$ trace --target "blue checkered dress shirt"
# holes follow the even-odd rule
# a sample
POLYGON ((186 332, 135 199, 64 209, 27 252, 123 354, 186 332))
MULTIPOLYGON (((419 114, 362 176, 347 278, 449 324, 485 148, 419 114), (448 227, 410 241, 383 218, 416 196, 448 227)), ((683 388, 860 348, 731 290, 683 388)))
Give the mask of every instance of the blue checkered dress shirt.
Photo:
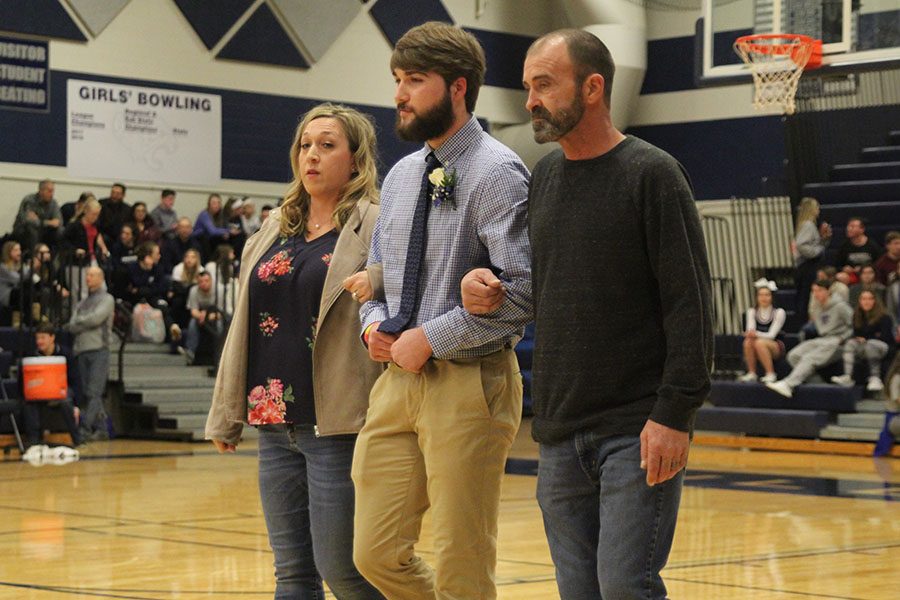
MULTIPOLYGON (((485 133, 474 117, 434 152, 446 171, 454 170, 456 179, 453 201, 429 208, 425 254, 419 278, 418 304, 409 327, 422 326, 437 359, 450 359, 481 357, 516 343, 522 334, 522 328, 532 317, 532 297, 529 244, 526 223, 529 172, 518 156, 508 148, 485 133), (461 307, 460 282, 464 274, 473 268, 488 265, 501 269, 507 297, 499 310, 485 316, 472 316, 461 307)), ((399 310, 409 235, 414 211, 430 148, 426 144, 422 149, 403 158, 389 172, 382 186, 380 215, 373 233, 369 264, 383 263, 385 302, 366 302, 360 310, 363 331, 370 323, 383 321, 399 310)))

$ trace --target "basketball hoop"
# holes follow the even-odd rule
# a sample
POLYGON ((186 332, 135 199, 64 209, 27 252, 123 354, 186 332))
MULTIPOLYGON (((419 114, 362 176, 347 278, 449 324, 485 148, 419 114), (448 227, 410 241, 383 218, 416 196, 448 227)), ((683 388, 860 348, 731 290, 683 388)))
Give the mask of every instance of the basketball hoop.
POLYGON ((759 34, 739 37, 734 44, 735 51, 749 67, 753 77, 755 88, 753 102, 754 107, 760 110, 771 107, 780 107, 785 114, 793 114, 795 110, 794 99, 803 70, 821 67, 821 50, 822 42, 805 35, 795 34, 759 34))

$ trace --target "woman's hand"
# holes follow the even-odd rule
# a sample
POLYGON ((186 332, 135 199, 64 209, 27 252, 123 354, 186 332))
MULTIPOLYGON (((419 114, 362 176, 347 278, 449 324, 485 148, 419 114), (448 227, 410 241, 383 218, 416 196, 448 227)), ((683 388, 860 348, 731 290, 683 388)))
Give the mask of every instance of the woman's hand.
POLYGON ((353 299, 360 303, 365 303, 373 298, 373 292, 367 272, 364 270, 347 277, 342 284, 344 289, 351 293, 353 299))
POLYGON ((236 445, 232 444, 219 440, 213 439, 212 441, 216 448, 220 454, 227 453, 235 453, 236 449, 236 445))

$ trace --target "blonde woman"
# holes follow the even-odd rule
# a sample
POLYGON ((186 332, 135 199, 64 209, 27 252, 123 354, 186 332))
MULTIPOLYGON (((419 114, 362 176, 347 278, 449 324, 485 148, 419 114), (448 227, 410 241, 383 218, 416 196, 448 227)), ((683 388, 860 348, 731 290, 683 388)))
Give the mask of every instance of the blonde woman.
POLYGON ((177 283, 186 288, 197 283, 197 277, 202 270, 200 253, 195 249, 188 249, 185 253, 182 261, 173 268, 171 276, 173 283, 177 283))
POLYGON ((795 281, 797 289, 795 308, 804 323, 808 317, 808 308, 811 286, 814 283, 822 255, 832 236, 831 226, 827 223, 816 225, 820 210, 818 201, 810 197, 804 197, 798 207, 796 220, 795 237, 791 244, 795 265, 795 281))
POLYGON ((369 390, 382 371, 360 342, 359 305, 342 286, 343 280, 363 268, 378 213, 375 132, 371 120, 355 110, 325 103, 305 114, 298 128, 289 154, 295 178, 280 209, 274 209, 259 231, 247 241, 243 253, 236 309, 224 346, 205 434, 221 452, 235 452, 245 422, 259 427, 259 485, 265 519, 275 559, 276 598, 322 597, 322 579, 338 599, 382 597, 357 571, 352 561, 354 494, 350 471, 355 440, 367 413, 369 390))
POLYGON ((22 251, 21 246, 18 242, 9 240, 4 243, 0 252, 0 304, 4 309, 9 308, 12 290, 19 286, 21 281, 22 267, 22 251))

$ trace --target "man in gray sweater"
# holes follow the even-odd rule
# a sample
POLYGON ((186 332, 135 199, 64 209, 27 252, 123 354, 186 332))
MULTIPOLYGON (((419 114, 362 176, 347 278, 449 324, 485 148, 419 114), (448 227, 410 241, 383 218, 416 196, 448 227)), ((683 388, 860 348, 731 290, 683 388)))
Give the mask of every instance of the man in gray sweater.
MULTIPOLYGON (((637 598, 661 600, 668 596, 660 573, 671 549, 695 413, 709 394, 713 335, 709 269, 700 221, 686 174, 676 159, 641 139, 621 134, 611 122, 610 103, 614 66, 609 50, 592 33, 562 29, 535 41, 525 58, 524 79, 536 142, 558 141, 561 147, 544 157, 533 170, 528 206, 536 330, 533 363, 534 437, 540 444, 537 490, 561 600, 592 598, 637 598)), ((462 279, 463 306, 474 313, 489 313, 503 303, 502 280, 486 269, 474 269, 462 279)))
POLYGON ((85 404, 81 419, 80 432, 82 439, 104 439, 107 435, 105 424, 106 415, 102 400, 108 376, 109 364, 109 347, 115 302, 112 295, 106 291, 104 272, 98 267, 90 267, 86 273, 86 282, 89 293, 87 297, 76 305, 71 319, 64 329, 74 334, 74 344, 73 351, 77 359, 80 382, 85 404))
POLYGON ((812 294, 815 302, 822 307, 814 322, 819 337, 800 343, 787 354, 787 359, 793 368, 790 374, 782 380, 765 384, 772 390, 786 397, 791 397, 794 388, 804 382, 819 368, 837 361, 841 358, 841 345, 852 333, 853 310, 841 297, 831 294, 829 281, 820 280, 812 285, 812 294))

